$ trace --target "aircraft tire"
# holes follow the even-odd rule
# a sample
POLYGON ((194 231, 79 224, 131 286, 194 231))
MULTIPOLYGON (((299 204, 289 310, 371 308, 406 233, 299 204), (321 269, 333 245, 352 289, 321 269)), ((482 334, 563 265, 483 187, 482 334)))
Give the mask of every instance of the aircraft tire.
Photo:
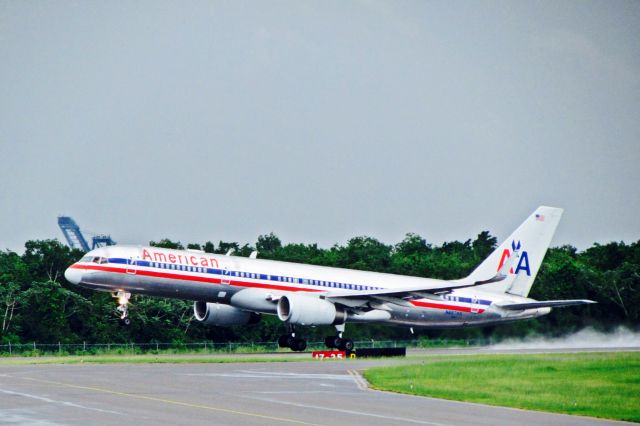
POLYGON ((303 339, 299 339, 295 338, 297 339, 293 339, 291 346, 290 346, 293 351, 301 352, 305 350, 307 346, 307 341, 303 339))
POLYGON ((334 342, 335 338, 335 336, 326 336, 324 342, 326 347, 331 348, 335 348, 334 342))
POLYGON ((343 339, 338 336, 333 336, 332 347, 337 349, 341 349, 343 342, 344 339, 343 339))
POLYGON ((354 347, 354 342, 350 339, 343 339, 342 345, 342 349, 348 351, 352 351, 354 347))
POLYGON ((278 346, 282 348, 290 347, 290 345, 289 338, 292 336, 286 335, 281 335, 278 339, 278 346))
POLYGON ((125 317, 125 318, 121 320, 121 323, 125 326, 130 326, 131 324, 131 319, 129 317, 125 317))
POLYGON ((293 348, 295 347, 295 341, 300 339, 296 339, 294 336, 288 335, 286 340, 287 344, 286 347, 293 348))

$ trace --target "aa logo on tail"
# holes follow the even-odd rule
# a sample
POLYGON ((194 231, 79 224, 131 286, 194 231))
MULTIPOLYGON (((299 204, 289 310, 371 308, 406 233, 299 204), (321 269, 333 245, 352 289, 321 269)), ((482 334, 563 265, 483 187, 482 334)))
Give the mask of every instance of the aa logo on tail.
POLYGON ((502 267, 506 260, 510 258, 512 252, 519 249, 520 257, 517 266, 514 273, 513 267, 509 270, 511 274, 518 274, 521 270, 526 272, 527 276, 531 276, 530 265, 528 256, 528 252, 525 250, 520 251, 521 246, 521 242, 519 240, 516 245, 515 239, 511 244, 512 250, 505 248, 503 251, 499 265, 498 270, 502 267))

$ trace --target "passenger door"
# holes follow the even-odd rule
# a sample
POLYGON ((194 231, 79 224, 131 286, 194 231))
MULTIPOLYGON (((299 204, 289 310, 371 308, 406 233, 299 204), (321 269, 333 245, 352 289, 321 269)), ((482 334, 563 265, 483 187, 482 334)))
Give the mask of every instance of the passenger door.
POLYGON ((130 256, 127 260, 127 264, 126 273, 131 275, 135 275, 137 271, 137 262, 138 256, 130 256))
POLYGON ((471 309, 471 313, 479 313, 480 308, 480 304, 477 296, 474 295, 472 299, 471 309))

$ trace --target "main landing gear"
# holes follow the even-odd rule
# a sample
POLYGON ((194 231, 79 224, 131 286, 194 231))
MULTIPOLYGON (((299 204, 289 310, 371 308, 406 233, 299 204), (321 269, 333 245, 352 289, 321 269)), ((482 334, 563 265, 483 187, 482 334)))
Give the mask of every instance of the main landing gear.
POLYGON ((349 351, 353 350, 354 346, 354 342, 350 339, 341 337, 343 333, 340 333, 336 336, 329 336, 325 337, 325 345, 329 348, 333 348, 338 349, 342 351, 349 351))
POLYGON ((325 344, 328 348, 341 350, 342 351, 352 351, 354 348, 354 344, 351 339, 343 338, 343 334, 345 330, 345 324, 334 325, 337 332, 337 336, 327 336, 325 339, 325 344))
POLYGON ((302 352, 306 349, 307 343, 305 339, 295 337, 295 330, 293 325, 287 324, 287 333, 280 336, 278 340, 278 345, 282 348, 287 347, 294 351, 302 352))
POLYGON ((342 351, 352 351, 354 347, 354 343, 351 339, 343 338, 343 334, 345 330, 345 323, 335 325, 337 335, 333 336, 329 336, 325 337, 325 344, 328 348, 341 350, 342 351))
MULTIPOLYGON (((290 348, 291 350, 300 352, 305 350, 307 346, 306 340, 301 338, 297 338, 295 332, 293 325, 287 323, 287 333, 280 336, 278 342, 279 347, 284 348, 290 348)), ((352 351, 354 348, 354 342, 350 339, 342 337, 345 329, 345 324, 336 325, 337 335, 333 336, 327 336, 325 339, 325 345, 331 349, 337 349, 341 351, 352 351)))
POLYGON ((124 290, 119 290, 119 291, 112 293, 112 297, 117 298, 118 302, 118 306, 116 310, 121 313, 120 320, 123 325, 128 326, 131 324, 131 320, 128 315, 128 306, 129 300, 131 296, 131 293, 123 291, 124 290))

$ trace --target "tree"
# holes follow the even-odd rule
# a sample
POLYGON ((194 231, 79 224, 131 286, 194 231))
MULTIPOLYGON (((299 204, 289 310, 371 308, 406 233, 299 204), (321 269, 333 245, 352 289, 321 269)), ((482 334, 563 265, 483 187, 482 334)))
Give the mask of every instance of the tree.
POLYGON ((391 272, 399 274, 417 276, 428 276, 432 272, 429 268, 427 260, 433 254, 431 245, 427 244, 426 240, 416 234, 408 233, 403 241, 395 245, 392 252, 391 263, 391 272))
POLYGON ((62 279, 65 269, 72 263, 78 260, 84 253, 79 250, 73 250, 56 240, 34 240, 25 243, 25 252, 22 256, 22 260, 26 265, 30 275, 31 279, 36 280, 45 281, 49 280, 56 281, 62 279))
POLYGON ((226 242, 220 241, 218 245, 218 249, 214 253, 225 254, 229 252, 232 248, 234 252, 238 252, 240 249, 239 244, 235 242, 226 242))
POLYGON ((207 241, 203 246, 203 250, 207 253, 215 253, 215 248, 214 244, 210 241, 207 241))
POLYGON ((418 235, 413 233, 407 233, 403 241, 395 245, 394 249, 394 253, 399 254, 403 256, 425 256, 429 254, 432 249, 431 245, 427 243, 425 239, 418 235))
POLYGON ((350 239, 346 247, 338 251, 339 255, 338 261, 340 266, 352 269, 369 270, 380 272, 384 272, 388 270, 391 262, 391 247, 384 244, 373 238, 363 236, 350 239))
POLYGON ((165 238, 158 242, 152 241, 149 242, 150 247, 151 246, 169 249, 183 250, 184 246, 179 242, 175 242, 169 239, 165 238))
POLYGON ((279 238, 272 232, 267 235, 260 235, 257 240, 256 247, 260 254, 268 258, 273 258, 278 251, 282 249, 282 244, 279 238))
POLYGON ((489 231, 481 231, 476 238, 472 243, 472 247, 475 257, 478 262, 481 262, 493 252, 497 246, 497 238, 490 235, 489 231))
POLYGON ((20 257, 15 253, 9 251, 5 252, 0 252, 0 314, 2 317, 2 322, 0 330, 0 342, 17 341, 19 331, 15 326, 15 320, 23 288, 26 288, 28 280, 28 272, 26 266, 20 257))
POLYGON ((34 281, 23 296, 23 308, 29 307, 27 312, 23 311, 22 319, 23 323, 23 339, 28 341, 47 342, 67 342, 71 343, 77 341, 77 337, 71 328, 72 317, 76 316, 81 312, 87 312, 89 303, 85 298, 71 290, 66 289, 58 281, 51 280, 47 281, 34 281))

